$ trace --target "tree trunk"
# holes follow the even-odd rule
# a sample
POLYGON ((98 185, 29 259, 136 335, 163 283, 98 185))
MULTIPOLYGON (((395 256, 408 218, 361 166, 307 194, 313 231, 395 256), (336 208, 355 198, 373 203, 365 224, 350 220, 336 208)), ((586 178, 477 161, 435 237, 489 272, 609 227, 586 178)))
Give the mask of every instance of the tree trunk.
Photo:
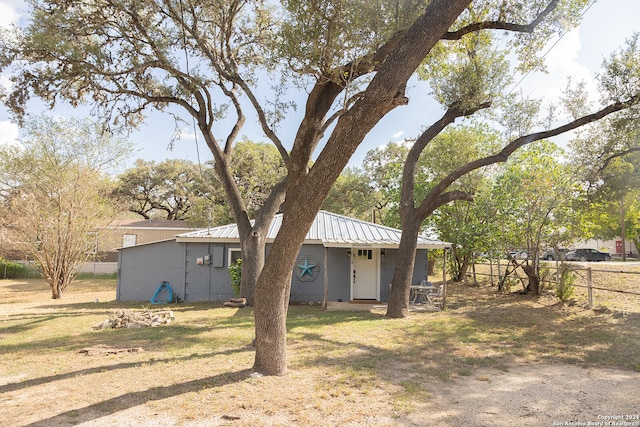
POLYGON ((287 371, 286 346, 286 320, 288 309, 291 275, 293 264, 285 273, 285 268, 268 262, 259 278, 255 293, 255 352, 254 370, 265 375, 285 375, 287 371))
POLYGON ((529 264, 521 266, 527 276, 529 285, 527 286, 532 294, 537 295, 540 293, 540 278, 538 272, 538 270, 534 264, 529 264))
MULTIPOLYGON (((435 0, 430 2, 422 15, 402 34, 402 38, 386 58, 381 58, 382 64, 359 100, 338 119, 332 132, 312 167, 308 167, 309 160, 320 139, 320 130, 326 123, 324 119, 340 90, 336 90, 335 84, 319 83, 308 99, 304 120, 300 127, 290 154, 290 164, 287 182, 286 200, 282 206, 283 223, 270 251, 255 290, 256 351, 254 369, 265 375, 284 375, 286 371, 286 321, 292 273, 297 255, 308 231, 320 207, 342 170, 366 135, 389 111, 409 101, 404 95, 407 81, 418 66, 470 2, 469 0, 435 0)), ((399 261, 411 266, 408 270, 412 272, 420 220, 415 231, 409 232, 414 245, 404 251, 411 259, 399 261)), ((404 293, 402 305, 408 306, 409 276, 413 273, 407 273, 408 279, 398 278, 394 283, 406 282, 402 291, 399 286, 396 292, 404 293)))
POLYGON ((241 280, 240 297, 245 298, 248 305, 253 306, 255 302, 255 290, 257 280, 264 266, 265 260, 266 244, 266 233, 253 230, 241 240, 242 271, 241 280))
POLYGON ((404 221, 404 226, 398 251, 398 255, 395 266, 390 295, 386 316, 390 318, 403 318, 409 316, 409 302, 410 288, 414 269, 417 244, 417 236, 419 232, 420 223, 416 221, 404 221))
POLYGON ((458 269, 456 273, 456 275, 453 280, 457 282, 460 282, 465 280, 468 270, 470 263, 468 255, 457 259, 456 262, 458 269))
POLYGON ((50 285, 52 292, 52 299, 61 299, 62 295, 59 288, 55 283, 51 283, 50 285))
POLYGON ((428 252, 428 275, 434 275, 435 273, 435 269, 437 257, 436 252, 433 250, 429 251, 428 252))
POLYGON ((284 213, 282 225, 269 253, 264 267, 259 277, 255 292, 255 346, 256 350, 254 366, 254 370, 265 375, 285 375, 287 371, 286 354, 286 320, 289 302, 292 274, 297 256, 308 230, 316 216, 316 210, 310 209, 300 209, 298 215, 284 213))

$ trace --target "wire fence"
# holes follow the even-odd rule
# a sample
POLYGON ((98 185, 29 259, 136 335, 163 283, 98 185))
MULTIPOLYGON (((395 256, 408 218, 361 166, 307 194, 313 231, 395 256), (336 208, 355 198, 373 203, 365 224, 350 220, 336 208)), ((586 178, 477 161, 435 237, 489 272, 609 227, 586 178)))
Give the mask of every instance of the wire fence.
MULTIPOLYGON (((604 264, 602 268, 586 267, 580 264, 567 263, 569 270, 576 275, 573 285, 576 289, 574 296, 576 300, 586 302, 591 308, 596 304, 617 310, 640 312, 640 267, 632 267, 608 266, 604 264)), ((508 265, 512 269, 513 265, 503 260, 502 262, 482 263, 475 263, 472 269, 473 281, 477 284, 478 276, 487 277, 492 285, 496 285, 505 274, 508 265)), ((543 262, 541 266, 541 285, 546 288, 554 288, 559 284, 560 270, 564 268, 562 264, 543 262)), ((528 283, 526 275, 519 268, 510 274, 510 278, 526 287, 528 283)))

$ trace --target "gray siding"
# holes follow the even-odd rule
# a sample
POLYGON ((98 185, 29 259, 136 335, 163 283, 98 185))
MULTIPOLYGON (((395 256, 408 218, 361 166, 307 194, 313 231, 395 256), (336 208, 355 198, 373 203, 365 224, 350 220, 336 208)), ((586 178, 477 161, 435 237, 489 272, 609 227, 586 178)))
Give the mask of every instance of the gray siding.
MULTIPOLYGON (((119 269, 117 295, 118 301, 149 301, 162 281, 168 281, 175 292, 185 301, 224 301, 235 296, 231 284, 228 268, 229 248, 238 248, 240 244, 196 243, 178 243, 174 241, 167 241, 121 249, 119 256, 119 269), (208 254, 212 255, 211 264, 197 264, 197 258, 203 258, 208 254), (221 263, 219 259, 221 253, 223 258, 221 263)), ((307 257, 317 262, 317 275, 313 281, 302 281, 293 273, 290 300, 294 302, 322 302, 324 297, 324 260, 325 248, 321 245, 303 245, 297 260, 307 257)), ((328 248, 328 301, 350 301, 350 248, 328 248)), ((388 301, 389 289, 397 256, 397 249, 384 249, 385 255, 380 257, 380 301, 388 301)), ((418 250, 412 284, 416 284, 427 277, 427 250, 418 250)))
POLYGON ((328 295, 328 301, 336 301, 340 300, 345 301, 350 301, 350 261, 351 263, 350 254, 351 250, 346 248, 329 248, 329 271, 328 280, 329 284, 328 295))
MULTIPOLYGON (((185 280, 186 286, 185 301, 224 301, 235 296, 231 283, 228 267, 228 249, 227 245, 202 243, 188 243, 186 253, 186 263, 185 280), (216 263, 197 265, 197 258, 203 258, 207 254, 214 254, 222 252, 224 260, 221 264, 216 263)), ((238 245, 232 245, 232 247, 237 249, 238 245)))
POLYGON ((158 287, 165 281, 169 282, 174 292, 184 296, 185 245, 174 241, 166 241, 147 245, 137 246, 121 249, 119 253, 119 260, 117 294, 117 301, 150 301, 158 287))
MULTIPOLYGON (((311 281, 301 281, 295 273, 292 275, 292 281, 290 295, 291 302, 322 302, 324 293, 324 247, 321 245, 303 245, 297 258, 295 268, 299 274, 300 272, 297 266, 306 259, 311 259, 317 265, 313 269, 315 275, 315 279, 311 281)), ((329 270, 332 270, 330 265, 329 270)))
MULTIPOLYGON (((395 265, 398 253, 398 249, 385 249, 385 256, 381 258, 381 277, 380 300, 388 303, 390 291, 390 287, 393 277, 395 265)), ((422 280, 426 280, 428 274, 427 253, 427 249, 418 249, 416 252, 416 257, 412 281, 411 284, 419 284, 422 280)))

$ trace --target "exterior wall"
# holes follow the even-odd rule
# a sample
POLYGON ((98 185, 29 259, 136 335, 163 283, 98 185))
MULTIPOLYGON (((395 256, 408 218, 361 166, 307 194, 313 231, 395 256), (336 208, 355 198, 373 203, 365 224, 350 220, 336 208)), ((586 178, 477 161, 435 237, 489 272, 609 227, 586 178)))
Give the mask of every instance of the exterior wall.
POLYGON ((185 245, 174 241, 166 241, 153 244, 133 247, 122 249, 119 254, 119 264, 116 300, 121 301, 150 301, 158 287, 164 281, 169 282, 175 294, 179 294, 182 299, 185 294, 184 290, 185 264, 185 245))
MULTIPOLYGON (((617 241, 621 242, 621 238, 617 237, 619 238, 608 240, 598 240, 594 239, 580 242, 576 243, 575 248, 589 248, 596 249, 603 252, 607 252, 614 256, 616 255, 621 256, 621 250, 617 246, 617 241)), ((632 241, 627 239, 624 246, 625 253, 626 253, 628 257, 631 253, 631 256, 638 256, 638 249, 632 241)))
MULTIPOLYGON (((320 302, 323 300, 324 288, 324 247, 321 245, 303 245, 297 257, 296 266, 306 259, 311 259, 316 266, 312 269, 315 279, 308 281, 301 281, 295 273, 292 276, 292 281, 290 295, 290 301, 295 302, 320 302)), ((294 267, 296 270, 298 267, 294 267)))
MULTIPOLYGON (((329 248, 328 253, 329 258, 328 263, 329 268, 328 275, 328 301, 350 301, 350 277, 351 261, 350 254, 351 250, 346 248, 329 248)), ((321 297, 320 301, 324 300, 321 297)))
POLYGON ((236 296, 231 285, 228 267, 229 266, 228 253, 228 247, 236 248, 240 245, 234 245, 230 246, 222 244, 206 243, 186 243, 186 250, 185 275, 185 301, 224 301, 236 296), (212 254, 216 252, 216 248, 222 248, 223 259, 221 265, 217 267, 215 262, 198 264, 197 260, 202 259, 208 254, 212 254))
MULTIPOLYGON (((162 282, 166 280, 184 301, 192 302, 201 301, 224 301, 235 296, 232 288, 228 269, 229 263, 229 249, 238 249, 240 244, 194 243, 178 243, 173 240, 120 249, 117 297, 118 301, 148 301, 162 282), (210 264, 204 261, 206 255, 223 253, 223 260, 211 260, 210 264)), ((322 302, 324 298, 324 262, 325 248, 321 245, 305 245, 301 248, 296 265, 308 258, 317 264, 314 270, 316 274, 313 280, 301 280, 296 274, 292 274, 291 302, 322 302)), ((328 301, 349 301, 351 297, 350 264, 349 248, 328 248, 328 301)), ((380 257, 380 301, 388 301, 389 289, 397 256, 397 249, 384 249, 385 255, 380 257)), ((427 277, 427 250, 418 250, 412 284, 417 284, 427 277)))
POLYGON ((142 220, 126 220, 122 223, 100 229, 100 236, 96 244, 97 255, 95 259, 99 262, 116 262, 118 258, 117 249, 124 247, 124 235, 135 236, 135 244, 138 245, 171 239, 178 234, 194 230, 192 228, 188 228, 185 221, 181 220, 142 220))
MULTIPOLYGON (((398 253, 398 249, 385 249, 385 254, 381 260, 381 277, 380 300, 385 302, 389 301, 390 287, 393 277, 395 265, 398 253)), ((418 284, 423 280, 427 279, 428 274, 427 249, 419 249, 416 253, 416 258, 413 275, 412 284, 418 284)))

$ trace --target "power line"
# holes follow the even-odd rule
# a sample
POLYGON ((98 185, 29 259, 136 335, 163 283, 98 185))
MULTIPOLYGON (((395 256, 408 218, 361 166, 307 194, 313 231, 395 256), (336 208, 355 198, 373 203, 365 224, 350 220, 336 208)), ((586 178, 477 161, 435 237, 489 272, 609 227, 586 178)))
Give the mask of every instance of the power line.
MULTIPOLYGON (((568 30, 563 32, 560 36, 546 52, 542 55, 541 59, 544 59, 557 45, 564 37, 569 31, 568 30)), ((529 69, 511 89, 507 94, 511 94, 523 81, 531 72, 529 69)), ((581 12, 580 18, 583 18, 587 11, 595 4, 596 0, 592 0, 590 4, 586 7, 582 13, 581 12)))

